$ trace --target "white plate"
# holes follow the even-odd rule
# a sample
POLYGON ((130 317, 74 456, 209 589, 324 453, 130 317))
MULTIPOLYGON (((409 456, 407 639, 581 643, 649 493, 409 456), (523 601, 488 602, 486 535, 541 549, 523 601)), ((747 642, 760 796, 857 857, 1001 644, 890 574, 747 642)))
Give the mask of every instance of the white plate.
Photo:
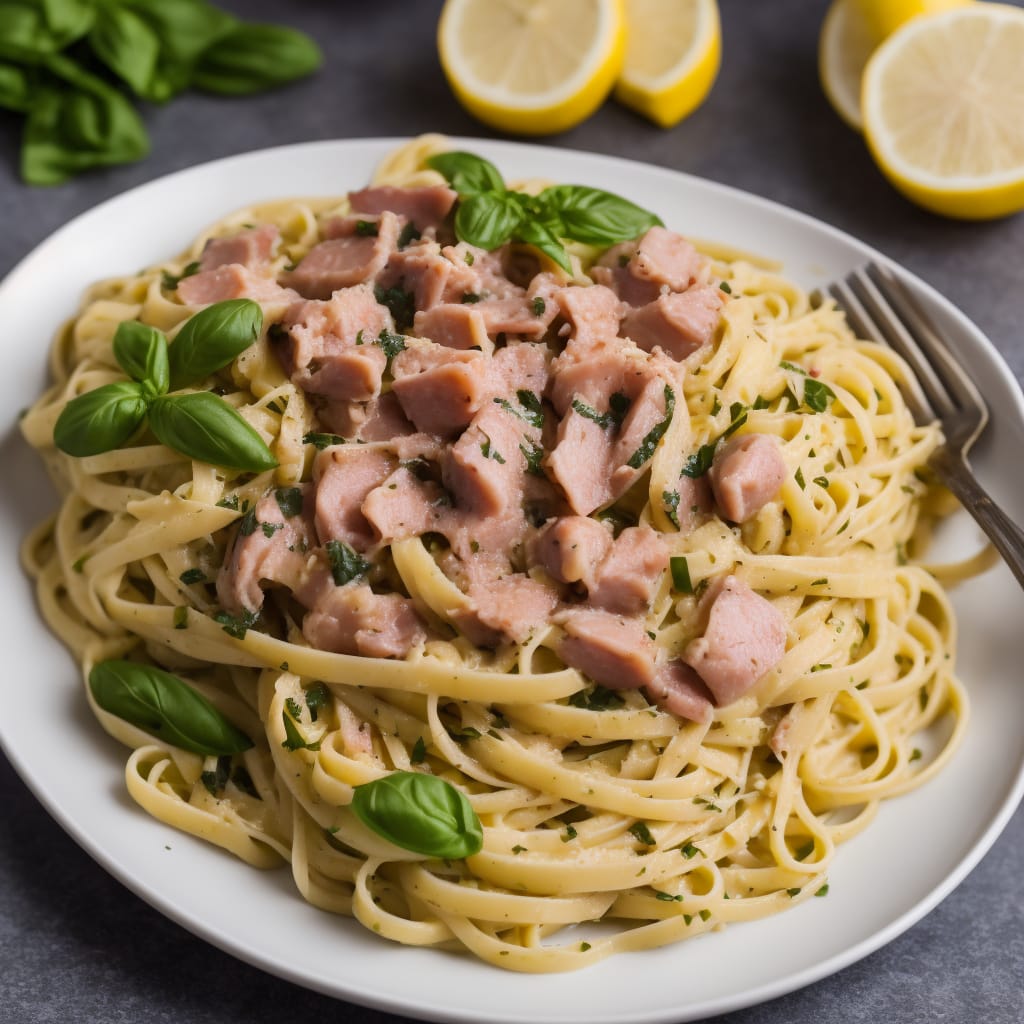
MULTIPOLYGON (((923 789, 886 805, 872 827, 838 852, 827 897, 802 904, 789 912, 657 951, 625 955, 584 972, 527 979, 454 954, 396 946, 301 901, 286 870, 259 874, 226 854, 152 820, 127 797, 121 777, 125 751, 104 735, 85 708, 76 667, 40 621, 15 551, 26 530, 53 507, 53 495, 34 454, 20 441, 14 417, 45 384, 45 355, 54 328, 75 310, 85 285, 105 275, 125 273, 181 251, 206 224, 249 201, 341 192, 364 185, 378 161, 398 140, 314 143, 234 157, 171 175, 107 202, 66 225, 22 262, 0 288, 0 321, 4 326, 0 408, 8 421, 0 441, 7 515, 0 522, 0 620, 4 641, 4 678, 19 685, 0 705, 0 740, 19 772, 54 817, 107 870, 169 917, 234 955, 294 982, 341 998, 416 1017, 447 1021, 649 1024, 706 1017, 772 998, 832 973, 890 941, 934 907, 976 864, 1007 822, 1024 789, 1024 693, 1018 670, 1024 659, 1024 597, 1002 566, 963 586, 954 594, 961 625, 961 673, 969 688, 974 712, 965 744, 942 775, 923 789)), ((834 229, 761 199, 681 174, 608 157, 490 141, 460 140, 462 145, 493 160, 508 178, 542 176, 608 188, 655 210, 676 230, 783 259, 788 274, 807 287, 823 284, 878 253, 834 229)), ((1015 519, 1024 518, 1024 484, 1018 462, 1024 443, 1024 401, 1009 371, 976 327, 936 293, 921 285, 922 294, 950 335, 998 414, 977 457, 978 472, 1015 519)))

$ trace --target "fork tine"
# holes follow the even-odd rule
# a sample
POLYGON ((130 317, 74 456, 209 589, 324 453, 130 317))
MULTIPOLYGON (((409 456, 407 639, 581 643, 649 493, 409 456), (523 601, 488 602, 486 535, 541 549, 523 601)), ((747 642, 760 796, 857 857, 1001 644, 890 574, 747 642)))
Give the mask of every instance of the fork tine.
POLYGON ((866 269, 917 342, 926 360, 958 404, 963 408, 976 408, 982 418, 982 427, 988 421, 987 404, 970 376, 949 350, 926 311, 919 305, 900 278, 888 268, 872 262, 866 269))
POLYGON ((847 281, 857 292, 890 346, 904 358, 932 407, 940 418, 954 414, 959 410, 949 391, 913 336, 864 268, 858 268, 848 276, 847 281))
MULTIPOLYGON (((846 281, 833 283, 829 287, 830 292, 846 315, 851 328, 858 337, 892 348, 886 335, 865 308, 856 294, 849 285, 846 281)), ((925 394, 917 378, 912 376, 899 381, 905 398, 916 421, 921 422, 932 421, 938 418, 934 409, 925 394)))

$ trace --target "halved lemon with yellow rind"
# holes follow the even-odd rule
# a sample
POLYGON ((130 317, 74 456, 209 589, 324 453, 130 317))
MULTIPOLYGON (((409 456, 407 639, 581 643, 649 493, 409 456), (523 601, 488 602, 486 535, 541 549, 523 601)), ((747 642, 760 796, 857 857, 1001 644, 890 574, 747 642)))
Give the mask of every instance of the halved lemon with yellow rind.
POLYGON ((493 128, 517 134, 549 134, 568 130, 593 113, 609 94, 621 70, 625 43, 622 0, 446 0, 438 27, 438 49, 443 70, 458 100, 469 112, 493 128))
POLYGON ((955 10, 914 19, 890 36, 872 56, 865 71, 861 101, 866 139, 879 167, 894 186, 919 205, 938 213, 966 220, 1000 217, 1024 209, 1024 9, 1001 4, 977 3, 955 10))
POLYGON ((837 113, 855 130, 860 131, 863 125, 860 108, 860 96, 863 71, 881 39, 869 26, 857 6, 857 0, 834 0, 825 16, 819 39, 819 75, 825 95, 837 113))
POLYGON ((671 127, 698 107, 710 91, 718 72, 721 58, 721 34, 719 14, 715 0, 626 0, 627 39, 625 61, 615 94, 618 100, 663 127, 671 127))
POLYGON ((912 19, 920 16, 932 14, 966 5, 971 0, 852 0, 860 21, 864 23, 871 34, 880 42, 912 19))

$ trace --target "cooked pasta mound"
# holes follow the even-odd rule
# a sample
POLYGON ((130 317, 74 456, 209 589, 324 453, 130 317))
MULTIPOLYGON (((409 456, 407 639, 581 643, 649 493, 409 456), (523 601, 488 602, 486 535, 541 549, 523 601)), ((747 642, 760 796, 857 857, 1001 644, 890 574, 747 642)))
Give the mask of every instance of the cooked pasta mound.
MULTIPOLYGON (((966 695, 954 675, 955 621, 938 579, 912 560, 948 497, 933 489, 925 463, 942 438, 936 425, 915 425, 896 383, 908 373, 894 352, 856 338, 832 302, 814 300, 766 263, 653 226, 610 245, 569 238, 545 247, 524 227, 491 251, 452 233, 470 190, 426 162, 451 147, 432 135, 405 145, 382 164, 371 188, 339 198, 272 202, 241 210, 210 227, 177 259, 95 285, 51 349, 52 387, 21 420, 63 495, 58 512, 26 539, 23 556, 47 622, 80 661, 86 681, 106 662, 156 666, 180 679, 251 743, 233 752, 180 743, 162 718, 141 719, 84 690, 101 726, 127 747, 126 787, 149 814, 264 869, 287 863, 303 898, 398 943, 465 949, 495 966, 534 973, 577 969, 615 952, 657 947, 823 896, 837 847, 869 825, 882 801, 925 783, 948 761, 966 725, 966 695), (178 391, 217 395, 253 429, 277 465, 260 471, 221 468, 160 443, 145 423, 109 450, 71 456, 53 444, 58 417, 75 397, 126 379, 112 344, 120 324, 137 320, 174 340, 200 309, 237 298, 254 300, 263 316, 251 346, 178 391), (430 775, 467 800, 483 838, 463 855, 437 855, 402 836, 431 828, 462 834, 444 812, 407 804, 391 831, 352 806, 361 786, 430 775)), ((540 179, 515 186, 523 209, 548 186, 540 179)))

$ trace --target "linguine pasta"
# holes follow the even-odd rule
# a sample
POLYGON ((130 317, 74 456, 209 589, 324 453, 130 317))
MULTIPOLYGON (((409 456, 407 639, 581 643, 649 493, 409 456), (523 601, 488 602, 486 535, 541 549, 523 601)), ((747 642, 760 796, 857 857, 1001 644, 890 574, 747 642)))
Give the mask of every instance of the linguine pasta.
MULTIPOLYGON (((63 495, 59 511, 29 535, 22 553, 46 620, 88 673, 106 658, 129 658, 157 664, 188 682, 255 743, 232 758, 205 757, 160 740, 90 701, 100 724, 130 750, 125 769, 128 791, 148 813, 264 869, 287 863, 303 898, 396 942, 465 949, 495 966, 533 972, 574 970, 616 952, 666 945, 736 921, 758 918, 824 894, 836 848, 870 824, 881 801, 923 784, 948 761, 966 725, 966 696, 954 674, 955 626, 949 601, 934 576, 913 562, 928 518, 940 509, 923 467, 941 439, 937 426, 915 426, 896 384, 907 371, 891 351, 857 339, 831 303, 816 303, 777 271, 718 248, 706 252, 712 275, 730 290, 714 344, 688 361, 675 414, 641 479, 609 509, 657 530, 687 582, 665 572, 644 621, 662 658, 677 656, 694 634, 702 588, 715 577, 731 572, 771 603, 786 621, 785 654, 749 692, 701 722, 685 720, 650 702, 642 691, 598 688, 558 657, 559 626, 553 623, 519 643, 488 649, 436 630, 403 660, 317 651, 303 637, 295 608, 269 591, 264 618, 243 628, 224 622, 214 584, 241 513, 269 490, 308 481, 315 450, 303 439, 319 427, 313 403, 284 373, 265 330, 282 311, 267 305, 260 339, 215 378, 221 394, 268 443, 280 465, 262 474, 228 473, 150 441, 75 459, 53 448, 54 423, 70 398, 123 378, 110 350, 119 323, 137 319, 172 336, 191 313, 164 280, 200 258, 205 242, 253 224, 275 224, 281 235, 275 271, 294 264, 319 240, 322 219, 347 210, 345 199, 276 201, 239 211, 207 229, 190 250, 163 265, 96 284, 54 342, 50 363, 54 384, 21 421, 25 436, 46 461, 63 495), (430 772, 466 794, 483 827, 483 849, 463 860, 432 859, 384 841, 351 811, 354 788, 396 771, 430 772), (787 472, 777 497, 740 527, 711 514, 689 531, 678 530, 665 501, 691 455, 730 430, 776 437, 787 472), (807 378, 826 382, 833 398, 819 409, 798 400, 807 378), (290 743, 285 720, 298 707, 303 746, 290 743)), ((465 599, 422 537, 390 545, 394 585, 435 620, 465 599)), ((396 151, 378 170, 376 183, 413 187, 442 181, 423 161, 447 145, 427 136, 396 151)), ((571 280, 584 285, 598 249, 570 243, 571 280)))

